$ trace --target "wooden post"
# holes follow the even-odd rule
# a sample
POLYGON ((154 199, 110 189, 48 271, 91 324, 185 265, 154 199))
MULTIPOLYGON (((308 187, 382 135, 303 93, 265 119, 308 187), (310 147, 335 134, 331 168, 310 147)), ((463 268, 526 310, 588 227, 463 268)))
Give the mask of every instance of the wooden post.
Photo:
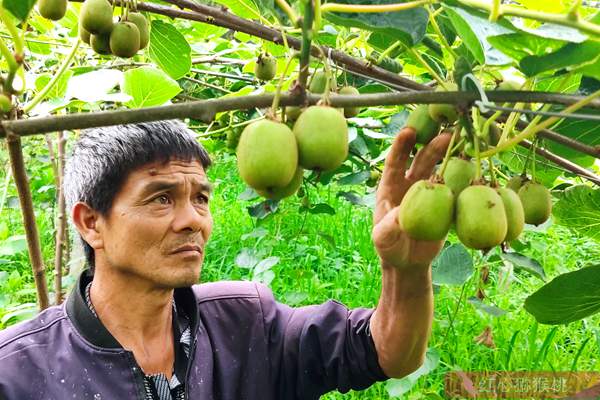
POLYGON ((49 306, 49 298, 44 266, 41 251, 38 232, 34 214, 32 198, 24 163, 20 137, 9 131, 7 133, 7 141, 12 171, 15 183, 17 188, 26 236, 31 265, 36 286, 39 306, 41 311, 45 309, 49 306))

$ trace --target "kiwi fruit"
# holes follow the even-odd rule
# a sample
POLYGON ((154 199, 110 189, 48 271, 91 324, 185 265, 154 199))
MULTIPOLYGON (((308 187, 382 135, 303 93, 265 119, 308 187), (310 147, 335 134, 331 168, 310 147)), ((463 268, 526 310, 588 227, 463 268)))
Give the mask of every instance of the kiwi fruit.
POLYGON ((110 43, 110 35, 100 34, 91 34, 90 39, 90 45, 94 51, 98 54, 103 55, 107 55, 111 54, 110 43))
POLYGON ((487 250, 502 243, 505 239, 507 235, 507 219, 503 201, 499 194, 493 189, 489 187, 481 185, 476 185, 465 188, 459 195, 456 201, 456 228, 457 234, 461 242, 466 246, 473 249, 487 250))
POLYGON ((90 32, 85 29, 82 25, 81 22, 79 22, 78 27, 78 31, 79 37, 81 40, 83 42, 89 45, 90 45, 90 42, 91 36, 90 32))
POLYGON ((237 148, 237 164, 240 175, 247 184, 256 190, 271 190, 275 188, 282 188, 289 184, 296 172, 298 161, 298 150, 294 134, 288 126, 282 123, 266 119, 254 122, 246 126, 241 135, 237 148))
MULTIPOLYGON (((321 70, 314 72, 311 81, 309 85, 309 91, 316 94, 320 94, 324 93, 327 81, 327 75, 324 71, 321 70)), ((331 76, 330 79, 330 90, 334 90, 336 85, 336 81, 335 77, 331 76)))
POLYGON ((507 182, 506 187, 516 192, 517 194, 521 187, 527 180, 527 178, 523 176, 519 175, 515 176, 514 176, 507 182))
POLYGON ((516 192, 507 188, 498 188, 497 191, 501 198, 502 199, 505 211, 507 223, 507 232, 504 241, 509 242, 515 240, 520 235, 524 228, 524 210, 520 199, 516 192))
MULTIPOLYGON (((447 123, 451 124, 455 122, 458 118, 458 114, 456 108, 453 104, 430 104, 428 107, 429 115, 436 121, 440 123, 447 123)), ((437 92, 446 91, 458 91, 458 85, 454 83, 446 83, 446 88, 441 87, 441 86, 436 89, 437 92)))
POLYGON ((67 0, 39 0, 37 4, 40 15, 45 18, 52 20, 57 21, 61 19, 65 16, 67 7, 67 0))
POLYGON ((139 33, 140 39, 139 49, 143 49, 146 48, 149 42, 149 25, 148 21, 144 15, 138 12, 130 12, 127 17, 127 21, 134 23, 138 29, 139 33))
POLYGON ((226 138, 226 144, 229 149, 234 150, 236 149, 242 132, 242 128, 240 127, 232 127, 227 131, 226 138))
POLYGON ((124 58, 129 58, 134 56, 140 48, 140 33, 137 27, 134 23, 126 21, 121 21, 115 24, 111 33, 109 42, 111 52, 116 56, 124 58))
POLYGON ((399 209, 397 219, 400 226, 410 237, 416 240, 435 241, 444 239, 447 234, 453 219, 454 205, 454 198, 451 189, 445 185, 431 182, 427 180, 420 180, 411 186, 402 200, 399 209))
POLYGON ((518 194, 521 200, 524 209, 525 221, 528 224, 539 225, 545 222, 550 216, 552 208, 552 201, 550 191, 544 186, 538 183, 531 182, 527 182, 519 189, 518 194))
POLYGON ((10 98, 6 95, 2 93, 0 93, 0 112, 5 113, 7 113, 11 111, 12 107, 12 102, 10 98))
POLYGON ((476 165, 471 161, 456 157, 452 157, 448 162, 443 175, 444 182, 453 192, 454 196, 458 196, 462 191, 471 184, 476 175, 476 165))
POLYGON ((268 81, 274 78, 276 74, 277 63, 275 58, 265 53, 260 55, 257 59, 254 70, 256 76, 259 80, 264 81, 268 81))
POLYGON ((296 121, 302 112, 302 111, 301 107, 297 106, 286 106, 285 112, 286 118, 286 120, 291 121, 296 121))
POLYGON ((106 34, 111 32, 113 28, 113 10, 111 4, 108 0, 86 0, 81 7, 80 16, 82 27, 92 34, 106 34))
POLYGON ((296 137, 298 145, 299 159, 299 163, 303 168, 321 171, 327 171, 332 170, 340 166, 346 158, 348 154, 348 129, 346 121, 343 115, 334 108, 326 106, 309 106, 298 118, 293 127, 293 131, 296 137))
MULTIPOLYGON (((360 113, 361 108, 359 107, 345 107, 344 110, 344 114, 346 118, 350 118, 355 117, 360 113)), ((338 93, 342 95, 359 95, 359 90, 352 86, 345 86, 340 89, 338 93)))
POLYGON ((429 114, 427 105, 419 105, 410 113, 405 126, 413 128, 416 132, 416 142, 422 144, 427 144, 439 133, 440 127, 440 123, 432 119, 429 114))
POLYGON ((287 197, 291 196, 297 192, 300 187, 302 183, 304 171, 301 167, 297 167, 296 171, 291 181, 286 186, 279 188, 270 188, 263 190, 257 190, 258 194, 265 198, 275 200, 280 200, 287 197))

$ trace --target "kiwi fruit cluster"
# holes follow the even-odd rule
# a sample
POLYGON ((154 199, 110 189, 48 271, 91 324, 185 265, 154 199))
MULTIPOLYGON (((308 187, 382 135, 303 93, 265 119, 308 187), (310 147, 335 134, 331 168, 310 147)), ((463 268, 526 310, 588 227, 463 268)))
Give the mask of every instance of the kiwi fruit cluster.
POLYGON ((81 8, 79 23, 79 35, 82 41, 90 45, 97 54, 104 55, 113 55, 118 57, 127 58, 133 57, 140 49, 144 49, 148 45, 149 39, 149 23, 145 16, 138 12, 126 12, 117 22, 113 22, 113 8, 109 0, 85 0, 81 8))

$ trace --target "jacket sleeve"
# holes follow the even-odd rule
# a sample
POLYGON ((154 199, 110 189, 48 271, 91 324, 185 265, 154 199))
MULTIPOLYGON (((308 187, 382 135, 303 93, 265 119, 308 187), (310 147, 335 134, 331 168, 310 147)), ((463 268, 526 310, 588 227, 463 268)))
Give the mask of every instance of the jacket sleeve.
POLYGON ((369 321, 374 309, 358 308, 350 310, 342 304, 331 300, 319 305, 295 308, 276 302, 270 289, 263 285, 257 284, 264 321, 266 338, 268 342, 271 376, 280 399, 318 399, 322 394, 336 389, 343 393, 353 390, 365 389, 376 382, 388 379, 379 365, 376 350, 369 329, 369 321))

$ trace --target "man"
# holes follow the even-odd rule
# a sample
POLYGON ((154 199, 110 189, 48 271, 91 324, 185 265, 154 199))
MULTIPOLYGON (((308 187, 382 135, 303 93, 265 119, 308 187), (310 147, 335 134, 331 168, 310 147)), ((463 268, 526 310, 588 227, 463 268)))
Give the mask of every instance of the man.
POLYGON ((397 207, 410 184, 428 177, 448 146, 448 136, 440 136, 418 153, 407 173, 405 168, 415 141, 415 131, 404 128, 392 145, 378 190, 372 237, 382 265, 382 292, 376 309, 348 309, 336 301, 294 309, 276 302, 267 286, 252 282, 220 282, 196 285, 213 223, 209 207, 211 186, 205 173, 211 162, 208 155, 184 124, 168 121, 87 130, 76 143, 66 169, 64 185, 72 220, 83 242, 89 269, 84 271, 64 304, 47 309, 33 319, 0 332, 0 398, 11 400, 40 399, 271 399, 314 399, 331 390, 363 389, 378 381, 407 375, 422 365, 432 321, 432 290, 429 264, 442 247, 442 242, 416 242, 406 236, 396 222, 397 207))

